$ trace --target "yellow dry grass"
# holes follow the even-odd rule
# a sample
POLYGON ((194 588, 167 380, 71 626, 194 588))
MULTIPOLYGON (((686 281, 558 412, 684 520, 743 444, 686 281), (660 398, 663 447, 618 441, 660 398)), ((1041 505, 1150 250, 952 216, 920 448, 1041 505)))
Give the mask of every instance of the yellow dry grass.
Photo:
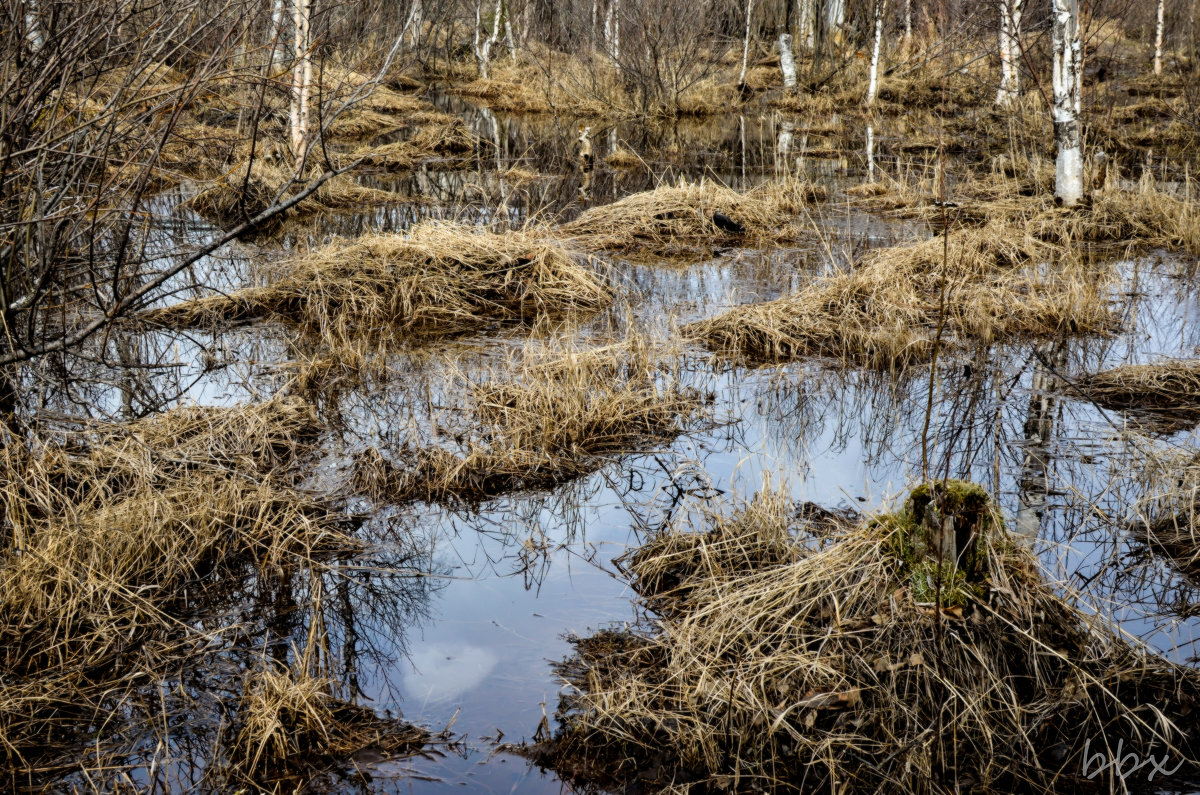
POLYGON ((985 791, 1048 791, 1088 784, 1080 771, 1087 738, 1122 739, 1127 750, 1172 749, 1173 759, 1191 759, 1187 716, 1200 690, 1198 673, 1128 643, 1044 581, 1033 553, 1010 539, 983 490, 956 481, 917 489, 902 511, 828 529, 799 523, 788 495, 769 491, 736 508, 693 513, 621 561, 634 588, 655 617, 632 631, 607 630, 574 641, 576 655, 556 668, 567 684, 556 712, 562 724, 551 741, 533 750, 534 757, 583 783, 616 790, 633 783, 650 791, 711 790, 889 792, 937 791, 969 780, 985 791), (970 540, 972 564, 939 562, 915 543, 928 512, 970 540))
POLYGON ((703 395, 682 385, 643 341, 637 340, 601 348, 566 352, 538 347, 525 352, 518 379, 458 379, 470 397, 470 407, 461 414, 438 419, 455 446, 412 447, 396 461, 387 461, 374 451, 360 458, 357 479, 360 489, 379 500, 394 502, 420 501, 470 506, 501 494, 544 489, 592 473, 619 456, 662 447, 703 419, 703 395))
POLYGON ((805 221, 808 205, 826 198, 824 189, 806 182, 790 179, 770 182, 742 193, 708 180, 667 185, 626 197, 612 204, 589 208, 576 219, 562 226, 560 231, 584 247, 599 250, 664 257, 676 257, 722 245, 761 245, 793 239, 805 221), (719 226, 715 215, 719 213, 742 227, 743 232, 730 232, 719 226))
POLYGON ((614 296, 604 277, 580 257, 535 229, 494 233, 472 227, 431 223, 415 226, 408 235, 366 235, 352 241, 339 241, 306 255, 275 264, 266 275, 268 286, 246 288, 229 294, 189 301, 142 314, 147 321, 172 326, 195 326, 254 317, 288 320, 320 333, 334 348, 338 342, 392 332, 415 335, 440 335, 480 330, 498 322, 529 323, 545 318, 595 311, 609 304, 614 296))
POLYGON ((987 343, 1019 337, 1106 332, 1115 328, 1115 316, 1109 307, 1106 279, 1076 261, 1061 261, 1054 247, 1026 235, 1022 226, 995 223, 980 227, 953 231, 947 240, 939 237, 914 244, 875 251, 853 270, 822 279, 794 293, 774 301, 737 307, 717 317, 690 324, 684 332, 723 354, 757 363, 781 362, 803 357, 826 357, 883 369, 899 368, 931 357, 939 323, 943 321, 943 340, 948 346, 969 340, 987 343))

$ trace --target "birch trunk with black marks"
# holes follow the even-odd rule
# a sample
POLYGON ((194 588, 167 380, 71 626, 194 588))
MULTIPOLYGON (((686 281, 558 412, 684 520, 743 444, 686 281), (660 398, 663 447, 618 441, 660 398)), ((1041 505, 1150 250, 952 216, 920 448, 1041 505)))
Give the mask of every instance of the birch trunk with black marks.
POLYGON ((502 5, 502 0, 497 0, 493 15, 491 34, 484 36, 482 17, 482 0, 477 0, 475 12, 475 24, 474 47, 480 78, 489 79, 489 66, 491 49, 499 39, 501 27, 502 5))
POLYGON ((873 4, 874 18, 874 35, 869 74, 869 82, 866 102, 868 106, 874 103, 878 89, 878 69, 880 57, 884 17, 886 10, 886 0, 874 0, 873 4))
POLYGON ((274 0, 272 7, 268 37, 271 48, 270 66, 274 69, 284 58, 285 44, 285 33, 284 0, 274 0))
POLYGON ((793 90, 797 84, 796 67, 792 43, 792 34, 785 32, 780 34, 779 41, 780 58, 784 90, 793 90))
POLYGON ((816 26, 815 0, 799 0, 800 8, 799 34, 801 44, 807 52, 811 52, 815 46, 816 26))
POLYGON ((1023 10, 1022 5, 1023 0, 1000 0, 1000 14, 1001 20, 999 39, 1001 66, 1001 80, 996 99, 996 104, 1006 108, 1014 105, 1020 97, 1020 73, 1017 62, 1020 52, 1020 37, 1023 10))
POLYGON ((1162 75, 1162 59, 1163 49, 1165 0, 1158 0, 1157 7, 1157 19, 1155 43, 1154 71, 1156 75, 1162 75))
POLYGON ((743 49, 741 67, 737 84, 744 87, 748 64, 748 60, 753 13, 755 0, 747 0, 745 8, 745 26, 743 44, 743 49))
POLYGON ((295 54, 290 111, 290 120, 292 151, 297 164, 302 162, 306 153, 310 119, 309 100, 312 84, 312 57, 310 35, 310 24, 312 0, 294 0, 293 17, 295 54))
POLYGON ((911 44, 913 27, 912 0, 905 0, 905 7, 904 22, 905 26, 904 37, 904 44, 911 44))
POLYGON ((620 10, 620 0, 611 0, 605 15, 604 28, 605 47, 608 55, 615 62, 620 60, 620 28, 619 24, 620 10))
POLYGON ((1052 0, 1053 98, 1054 130, 1056 149, 1056 197, 1066 206, 1075 206, 1083 196, 1083 168, 1081 126, 1081 64, 1082 48, 1078 31, 1078 0, 1052 0))

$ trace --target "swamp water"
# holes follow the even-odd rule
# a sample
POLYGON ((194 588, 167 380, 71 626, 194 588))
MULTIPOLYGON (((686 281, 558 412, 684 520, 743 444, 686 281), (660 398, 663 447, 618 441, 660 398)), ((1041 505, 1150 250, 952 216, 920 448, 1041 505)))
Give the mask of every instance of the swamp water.
MULTIPOLYGON (((752 370, 721 363, 700 350, 680 350, 676 378, 710 396, 711 422, 654 453, 631 455, 549 492, 499 497, 472 508, 379 504, 352 497, 352 507, 369 515, 361 533, 385 551, 382 557, 348 558, 336 569, 352 589, 331 585, 331 637, 346 688, 365 704, 449 735, 414 758, 357 760, 369 778, 334 779, 329 788, 403 792, 561 792, 566 785, 503 747, 552 729, 559 688, 549 664, 571 653, 566 635, 637 621, 632 593, 611 562, 677 511, 721 495, 750 496, 768 480, 801 501, 865 511, 896 503, 921 476, 924 457, 935 475, 973 479, 994 491, 1013 525, 1033 538, 1047 568, 1173 660, 1196 658, 1200 592, 1123 531, 1134 506, 1151 488, 1137 477, 1149 460, 1198 449, 1193 431, 1149 432, 1135 420, 1045 387, 1073 374, 1164 357, 1195 357, 1200 349, 1200 295, 1194 285, 1195 259, 1153 252, 1123 261, 1124 291, 1115 297, 1126 321, 1117 336, 953 351, 938 364, 931 396, 928 367, 903 378, 809 362, 752 370)), ((565 217, 680 176, 747 188, 787 168, 829 188, 830 200, 809 208, 811 233, 778 251, 726 249, 697 262, 611 262, 621 292, 615 307, 578 324, 535 330, 549 344, 584 348, 638 336, 659 341, 687 322, 715 315, 735 304, 773 299, 870 249, 929 235, 923 224, 871 216, 852 208, 841 192, 874 174, 898 170, 904 134, 879 127, 844 135, 785 128, 778 117, 727 117, 650 133, 622 127, 595 131, 597 167, 583 173, 572 158, 578 126, 547 119, 508 118, 443 99, 495 147, 466 170, 419 169, 411 175, 369 177, 415 198, 411 205, 321 219, 310 239, 403 229, 428 217, 520 224, 531 213, 565 217), (633 169, 614 169, 602 161, 618 143, 646 158, 633 169), (515 165, 542 176, 519 184, 504 176, 515 165)), ((307 485, 334 490, 351 479, 357 456, 370 447, 393 457, 413 438, 427 437, 442 412, 463 404, 455 373, 495 373, 518 361, 529 334, 509 329, 387 354, 391 374, 313 393, 326 430, 307 485)), ((285 383, 295 361, 319 353, 305 338, 273 324, 255 324, 213 334, 199 331, 120 337, 108 343, 121 388, 89 387, 85 380, 45 399, 47 408, 71 414, 87 402, 119 417, 170 396, 173 402, 220 406, 269 397, 285 383)), ((255 247, 245 244, 199 264, 196 282, 241 287, 255 247)), ((303 625, 288 594, 276 594, 266 642, 284 647, 303 625)), ((194 772, 181 762, 168 786, 183 790, 194 772)), ((201 234, 184 215, 172 239, 201 234)), ((903 169, 929 166, 909 159, 903 169)))

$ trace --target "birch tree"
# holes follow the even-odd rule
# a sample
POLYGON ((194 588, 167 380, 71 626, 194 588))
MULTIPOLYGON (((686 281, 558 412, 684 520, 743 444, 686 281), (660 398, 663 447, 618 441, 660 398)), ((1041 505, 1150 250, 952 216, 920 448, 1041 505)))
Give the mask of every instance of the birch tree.
POLYGON ((1000 21, 999 46, 1001 66, 1001 79, 995 103, 1006 108, 1014 105, 1020 96, 1020 73, 1016 61, 1021 47, 1019 39, 1022 19, 1022 0, 1000 0, 1000 21))
POLYGON ((884 16, 886 11, 886 0, 873 0, 874 20, 874 38, 869 73, 869 81, 866 104, 871 105, 875 100, 878 89, 878 69, 880 57, 884 16))
MULTIPOLYGON (((41 25, 39 0, 27 0, 24 17, 25 18, 26 38, 29 47, 32 52, 37 53, 42 49, 44 42, 41 25)), ((1161 29, 1161 10, 1160 12, 1160 31, 1161 29)))
POLYGON ((1057 154, 1056 161, 1056 197, 1066 206, 1075 206, 1083 196, 1083 169, 1081 127, 1081 70, 1082 48, 1079 35, 1078 14, 1078 0, 1052 0, 1052 39, 1053 59, 1052 70, 1054 131, 1057 154))
POLYGON ((904 34, 904 43, 907 47, 911 42, 913 33, 913 27, 912 0, 905 0, 905 4, 904 23, 905 27, 904 34))
POLYGON ((809 53, 815 48, 816 25, 815 0, 799 0, 800 9, 799 34, 802 45, 809 53))
POLYGON ((610 0, 605 16, 604 27, 605 48, 609 56, 614 62, 618 62, 620 58, 620 0, 610 0))
POLYGON ((480 76, 486 80, 489 76, 488 66, 490 59, 491 49, 499 39, 501 30, 502 4, 503 0, 497 0, 493 13, 492 30, 485 38, 482 19, 482 0, 477 0, 475 11, 475 24, 474 49, 480 76))
POLYGON ((284 0, 273 0, 268 35, 271 47, 270 64, 272 70, 284 59, 284 27, 285 23, 284 10, 284 0))
POLYGON ((743 43, 743 48, 741 68, 737 84, 740 86, 745 85, 745 80, 747 72, 752 20, 755 0, 746 0, 745 11, 745 27, 743 43))
POLYGON ((1157 19, 1155 43, 1154 71, 1156 75, 1162 75, 1162 63, 1164 28, 1164 12, 1165 0, 1158 0, 1157 7, 1157 19))
POLYGON ((290 108, 290 124, 292 151, 298 165, 303 161, 306 153, 310 118, 309 99, 311 91, 313 70, 310 31, 312 0, 294 0, 293 15, 295 57, 290 108))

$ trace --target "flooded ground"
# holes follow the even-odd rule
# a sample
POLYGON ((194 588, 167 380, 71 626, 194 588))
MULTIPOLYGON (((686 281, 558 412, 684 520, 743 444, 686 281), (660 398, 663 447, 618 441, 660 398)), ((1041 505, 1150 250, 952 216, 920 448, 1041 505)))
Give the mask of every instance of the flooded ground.
MULTIPOLYGON (((611 561, 669 519, 682 503, 724 494, 749 496, 769 480, 801 501, 865 511, 891 504, 927 471, 977 481, 994 491, 1017 530, 1031 537, 1051 572, 1112 614, 1121 627, 1181 662, 1195 662, 1200 592, 1125 531, 1140 501, 1157 488, 1140 476, 1151 461, 1198 450, 1194 430, 1151 427, 1131 416, 1098 408, 1063 387, 1079 374, 1119 364, 1196 356, 1200 348, 1195 258, 1151 250, 1123 259, 1123 290, 1112 298, 1127 322, 1112 338, 1064 340, 953 351, 930 373, 923 367, 904 376, 845 369, 819 361, 756 369, 733 366, 697 349, 678 350, 680 379, 711 398, 708 422, 655 453, 634 455, 548 492, 499 497, 474 507, 383 504, 355 495, 351 505, 367 517, 362 533, 387 554, 341 561, 337 574, 351 584, 330 622, 346 691, 363 703, 449 735, 419 756, 398 761, 362 757, 359 788, 389 792, 561 792, 566 785, 505 748, 550 729, 560 687, 548 664, 571 653, 567 635, 636 621, 631 591, 611 561)), ((847 201, 843 190, 873 178, 934 166, 937 153, 913 151, 907 125, 854 129, 836 116, 816 124, 768 114, 681 122, 658 129, 623 125, 593 130, 597 166, 581 171, 574 154, 580 126, 553 118, 507 117, 444 97, 438 99, 492 145, 466 169, 419 168, 411 174, 362 178, 412 197, 412 204, 327 218, 284 241, 284 253, 300 233, 310 242, 374 231, 403 231, 418 219, 448 218, 519 226, 534 218, 570 219, 584 209, 684 177, 746 188, 784 172, 799 173, 829 189, 831 197, 802 220, 810 232, 775 250, 723 249, 701 262, 609 261, 620 296, 613 308, 584 321, 536 329, 532 336, 547 345, 586 348, 630 337, 667 341, 679 326, 743 303, 769 300, 852 262, 865 251, 932 234, 925 224, 865 213, 847 201), (640 164, 616 169, 604 161, 618 147, 640 155, 640 164), (516 181, 514 167, 535 175, 516 181)), ((85 406, 117 418, 176 404, 225 405, 264 399, 284 386, 296 363, 320 352, 300 332, 274 324, 255 323, 220 332, 130 334, 109 340, 105 374, 120 373, 119 389, 82 376, 66 392, 44 395, 45 410, 73 414, 85 406)), ((352 479, 358 455, 371 448, 388 458, 438 433, 439 418, 463 404, 459 374, 502 373, 525 355, 529 332, 499 327, 494 332, 384 352, 389 372, 314 391, 325 431, 307 485, 336 492, 352 479)), ((254 257, 279 257, 277 247, 244 243, 209 258, 181 283, 242 287, 254 257)), ((203 222, 182 210, 163 250, 205 232, 203 222)), ((301 627, 278 596, 275 644, 301 627)))

